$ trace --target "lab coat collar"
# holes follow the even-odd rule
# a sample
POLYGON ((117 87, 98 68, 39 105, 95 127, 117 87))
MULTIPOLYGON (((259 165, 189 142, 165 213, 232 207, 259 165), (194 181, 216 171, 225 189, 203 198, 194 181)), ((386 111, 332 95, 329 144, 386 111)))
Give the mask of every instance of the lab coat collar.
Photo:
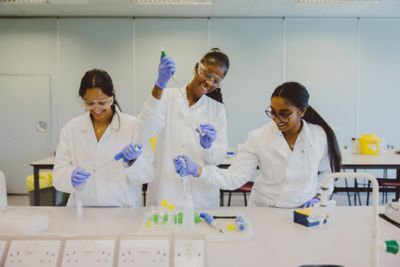
POLYGON ((202 106, 203 103, 208 96, 206 95, 201 96, 196 103, 189 107, 189 104, 187 98, 187 91, 186 89, 188 85, 186 85, 178 89, 183 97, 185 99, 183 99, 187 106, 192 109, 197 107, 198 106, 202 106))
MULTIPOLYGON (((277 152, 286 158, 290 155, 292 151, 291 151, 286 142, 282 133, 278 128, 274 122, 271 122, 271 127, 273 132, 271 145, 277 152)), ((304 151, 307 149, 312 147, 312 135, 310 127, 306 121, 302 119, 302 128, 300 132, 296 141, 297 145, 304 151)))

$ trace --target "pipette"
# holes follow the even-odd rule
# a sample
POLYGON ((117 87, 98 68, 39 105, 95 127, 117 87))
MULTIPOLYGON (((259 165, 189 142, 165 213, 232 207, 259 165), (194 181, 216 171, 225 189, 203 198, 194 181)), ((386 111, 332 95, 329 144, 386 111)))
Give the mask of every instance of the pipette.
MULTIPOLYGON (((161 52, 161 56, 163 59, 163 57, 167 56, 167 54, 163 46, 160 47, 161 52)), ((176 85, 177 83, 178 85, 178 80, 174 72, 173 74, 172 79, 176 85)))
MULTIPOLYGON (((121 160, 124 156, 123 153, 123 151, 120 152, 114 156, 114 160, 117 161, 121 160)), ((134 150, 136 152, 137 152, 141 149, 137 146, 139 145, 134 145, 133 151, 134 150)))
POLYGON ((240 231, 244 231, 246 229, 246 225, 245 220, 243 216, 240 215, 235 218, 235 223, 237 227, 239 230, 240 231))
MULTIPOLYGON (((122 151, 118 153, 112 159, 99 167, 93 170, 93 172, 98 171, 98 170, 111 165, 112 164, 116 163, 122 159, 124 158, 123 152, 122 151)), ((138 152, 139 150, 139 148, 136 144, 133 149, 134 149, 135 152, 138 152)))
POLYGON ((206 221, 206 223, 213 227, 221 233, 223 233, 222 229, 219 226, 215 221, 214 217, 207 213, 203 212, 202 212, 198 215, 206 221))

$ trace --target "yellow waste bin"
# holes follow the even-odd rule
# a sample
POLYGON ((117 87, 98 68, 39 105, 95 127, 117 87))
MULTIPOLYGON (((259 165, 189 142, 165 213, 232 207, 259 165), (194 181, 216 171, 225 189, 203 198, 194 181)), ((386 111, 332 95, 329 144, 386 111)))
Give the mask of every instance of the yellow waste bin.
POLYGON ((360 135, 359 141, 360 149, 360 153, 366 155, 379 155, 380 151, 380 138, 374 134, 365 134, 361 136, 360 135))
MULTIPOLYGON (((57 204, 56 201, 56 191, 54 187, 53 186, 52 177, 52 173, 50 172, 41 172, 39 175, 39 186, 40 192, 39 190, 40 198, 40 206, 53 206, 57 204)), ((29 195, 30 203, 31 206, 34 205, 34 175, 30 175, 26 177, 26 187, 28 191, 29 195)))

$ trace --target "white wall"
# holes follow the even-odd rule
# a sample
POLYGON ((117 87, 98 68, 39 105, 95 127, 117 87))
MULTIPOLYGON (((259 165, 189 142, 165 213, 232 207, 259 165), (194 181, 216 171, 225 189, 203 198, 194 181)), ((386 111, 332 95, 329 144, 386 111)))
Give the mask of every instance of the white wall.
POLYGON ((180 86, 191 79, 194 64, 208 48, 219 47, 226 51, 231 59, 231 68, 226 80, 223 91, 228 112, 229 128, 229 145, 233 146, 244 141, 249 131, 268 121, 263 112, 269 101, 270 94, 281 81, 292 80, 304 83, 311 93, 311 103, 343 137, 343 144, 349 144, 350 137, 367 132, 373 132, 385 137, 387 143, 400 146, 397 136, 400 129, 396 106, 400 93, 396 87, 400 58, 400 21, 395 19, 272 19, 265 18, 249 19, 160 19, 102 18, 92 19, 63 18, 59 19, 0 19, 0 73, 46 73, 51 76, 52 112, 52 150, 56 147, 58 132, 64 123, 83 111, 77 99, 79 83, 85 70, 96 67, 106 69, 113 78, 119 100, 125 112, 137 114, 148 94, 156 77, 160 46, 164 45, 169 55, 175 58, 178 66, 177 75, 180 86))

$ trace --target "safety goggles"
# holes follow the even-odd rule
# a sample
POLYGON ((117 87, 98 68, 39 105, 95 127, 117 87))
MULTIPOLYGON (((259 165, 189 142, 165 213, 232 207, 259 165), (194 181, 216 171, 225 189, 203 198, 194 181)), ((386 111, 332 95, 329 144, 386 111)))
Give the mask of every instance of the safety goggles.
POLYGON ((99 100, 86 100, 82 98, 81 101, 82 101, 82 105, 88 110, 91 110, 95 108, 95 107, 102 108, 107 108, 111 106, 113 104, 114 98, 113 96, 109 97, 110 98, 99 100))
POLYGON ((281 122, 282 121, 285 122, 289 121, 290 118, 292 114, 294 114, 298 109, 294 110, 296 111, 290 112, 276 113, 275 111, 270 108, 272 107, 268 107, 265 111, 266 115, 270 118, 272 119, 279 118, 281 122))
POLYGON ((198 64, 197 73, 201 76, 205 78, 207 80, 212 82, 214 87, 221 87, 223 83, 223 78, 220 77, 206 68, 203 64, 199 62, 198 64))

